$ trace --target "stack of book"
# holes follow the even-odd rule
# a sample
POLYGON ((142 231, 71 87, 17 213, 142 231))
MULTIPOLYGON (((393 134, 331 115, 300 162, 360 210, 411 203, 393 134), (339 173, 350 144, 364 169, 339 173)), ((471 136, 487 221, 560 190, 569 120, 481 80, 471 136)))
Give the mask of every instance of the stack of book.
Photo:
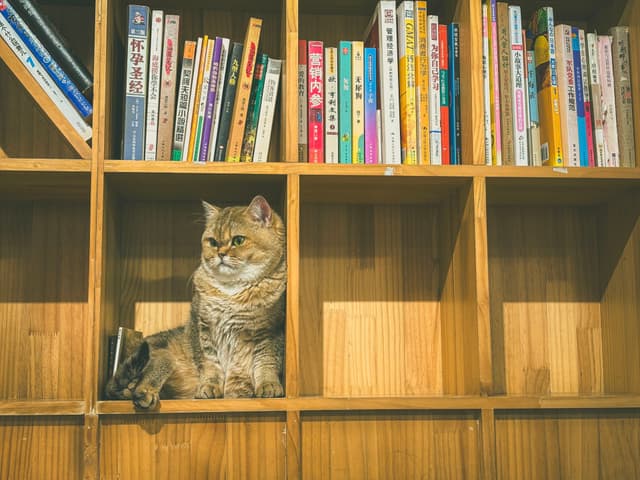
POLYGON ((613 166, 635 167, 635 158, 628 26, 612 27, 608 35, 587 33, 581 28, 555 22, 552 7, 542 7, 534 12, 527 28, 523 21, 520 7, 492 0, 482 6, 483 44, 485 162, 489 165, 613 166))
POLYGON ((88 141, 92 138, 91 120, 93 111, 92 104, 93 77, 69 47, 67 42, 48 18, 41 10, 34 0, 0 0, 0 37, 16 55, 27 70, 83 140, 88 141))
POLYGON ((456 23, 441 25, 437 15, 428 15, 426 1, 403 1, 396 7, 396 1, 381 0, 377 5, 362 40, 339 41, 337 46, 326 45, 321 41, 299 40, 298 85, 298 131, 299 161, 316 163, 457 164, 462 163, 460 110, 459 27, 456 23))
POLYGON ((123 132, 123 159, 140 160, 168 160, 198 162, 220 161, 235 162, 267 162, 282 62, 258 51, 262 20, 258 18, 250 18, 243 43, 233 42, 228 38, 207 35, 184 42, 179 78, 178 71, 180 17, 139 5, 129 5, 124 127, 123 132))

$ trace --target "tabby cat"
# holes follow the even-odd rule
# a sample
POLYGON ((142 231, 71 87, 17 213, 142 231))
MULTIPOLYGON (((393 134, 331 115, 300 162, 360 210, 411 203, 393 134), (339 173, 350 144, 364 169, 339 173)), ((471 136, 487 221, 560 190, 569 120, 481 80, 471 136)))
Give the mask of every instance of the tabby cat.
POLYGON ((161 398, 279 397, 284 393, 281 381, 283 368, 286 273, 286 252, 285 229, 283 221, 262 196, 256 196, 248 206, 220 208, 203 202, 206 224, 201 243, 201 261, 193 275, 193 295, 189 320, 185 325, 146 337, 133 354, 122 363, 106 387, 107 398, 130 399, 140 408, 155 408, 161 398))

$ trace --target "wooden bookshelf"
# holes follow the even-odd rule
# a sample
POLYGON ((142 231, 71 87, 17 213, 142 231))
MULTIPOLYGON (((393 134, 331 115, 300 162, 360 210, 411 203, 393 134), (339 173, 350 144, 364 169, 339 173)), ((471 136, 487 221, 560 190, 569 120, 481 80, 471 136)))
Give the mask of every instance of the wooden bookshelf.
MULTIPOLYGON (((418 478, 639 478, 640 466, 640 168, 487 167, 483 164, 480 3, 474 0, 432 1, 428 8, 445 22, 460 21, 463 137, 463 166, 319 165, 297 163, 297 39, 321 39, 328 44, 361 37, 375 4, 372 0, 263 2, 243 0, 222 7, 194 0, 176 6, 157 0, 147 4, 181 16, 181 40, 210 32, 242 40, 249 15, 264 18, 260 44, 271 55, 285 60, 268 164, 205 164, 121 161, 120 155, 126 2, 119 0, 86 1, 50 0, 43 7, 79 52, 95 77, 92 143, 79 145, 20 71, 0 52, 0 212, 0 334, 5 340, 0 356, 0 478, 418 478), (200 200, 229 204, 247 202, 262 193, 287 222, 288 266, 285 399, 164 400, 154 413, 136 411, 131 403, 105 399, 107 339, 121 325, 152 332, 184 322, 189 308, 189 278, 199 259, 200 200)), ((640 51, 640 1, 573 2, 551 1, 558 19, 601 31, 615 24, 630 24, 632 51, 640 51)), ((640 82, 634 81, 634 115, 640 126, 640 82)), ((640 56, 633 55, 632 72, 640 72, 640 56)))

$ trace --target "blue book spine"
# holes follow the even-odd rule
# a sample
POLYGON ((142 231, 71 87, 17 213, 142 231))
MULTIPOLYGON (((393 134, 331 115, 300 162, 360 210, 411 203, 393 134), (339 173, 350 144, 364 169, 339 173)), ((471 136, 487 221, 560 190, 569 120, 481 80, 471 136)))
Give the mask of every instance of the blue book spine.
POLYGON ((129 5, 126 72, 125 85, 125 100, 123 132, 123 141, 122 158, 129 160, 142 160, 144 156, 145 116, 147 81, 147 66, 149 35, 149 7, 137 5, 129 5))
POLYGON ((58 86, 69 99, 84 118, 92 116, 92 105, 82 94, 75 84, 53 58, 49 52, 33 33, 11 5, 5 0, 5 8, 0 10, 1 13, 32 52, 37 59, 43 66, 58 86))
POLYGON ((450 165, 458 165, 462 163, 461 140, 461 116, 460 93, 460 55, 459 26, 456 22, 448 25, 448 32, 449 76, 449 90, 450 98, 449 102, 450 148, 450 165))
POLYGON ((589 167, 588 152, 588 145, 587 140, 585 112, 584 103, 584 97, 582 71, 580 50, 579 31, 578 27, 571 27, 571 34, 573 53, 574 75, 576 94, 576 98, 578 122, 579 146, 579 150, 580 166, 585 167, 589 167))
POLYGON ((351 127, 352 115, 351 68, 351 41, 340 41, 338 51, 339 57, 338 70, 339 82, 338 86, 339 116, 339 163, 352 163, 352 129, 351 127))
POLYGON ((534 58, 534 50, 527 51, 527 79, 529 107, 529 116, 531 124, 540 125, 537 95, 537 83, 536 70, 534 58))
POLYGON ((374 164, 378 163, 377 152, 377 128, 376 121, 377 99, 377 77, 376 48, 365 47, 364 52, 364 144, 364 159, 366 164, 374 164))

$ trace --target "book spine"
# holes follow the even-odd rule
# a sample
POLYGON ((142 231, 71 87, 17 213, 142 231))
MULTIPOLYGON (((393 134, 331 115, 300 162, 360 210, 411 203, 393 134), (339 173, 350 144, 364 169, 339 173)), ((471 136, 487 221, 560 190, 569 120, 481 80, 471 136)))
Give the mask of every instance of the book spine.
POLYGON ((129 4, 129 14, 127 50, 127 61, 125 83, 125 115, 123 129, 123 159, 140 160, 144 159, 144 130, 147 84, 147 70, 149 31, 149 7, 129 4))
POLYGON ((75 84, 67 74, 60 66, 45 47, 13 8, 11 3, 5 0, 5 8, 1 9, 0 12, 27 46, 63 92, 69 99, 85 120, 93 114, 92 104, 82 94, 75 84))
POLYGON ((202 41, 198 63, 198 69, 197 76, 194 77, 192 104, 190 122, 191 123, 186 160, 192 162, 194 158, 194 151, 196 148, 196 139, 198 132, 198 120, 203 78, 206 70, 207 52, 210 51, 209 40, 208 34, 202 37, 202 41))
POLYGON ((158 117, 160 90, 160 83, 162 56, 163 26, 164 14, 162 10, 152 10, 151 15, 149 53, 148 84, 146 116, 145 139, 145 160, 156 160, 158 125, 158 117))
POLYGON ((339 84, 339 112, 338 116, 339 126, 339 163, 352 163, 352 113, 351 109, 352 95, 352 87, 351 83, 352 79, 351 70, 352 61, 351 60, 351 41, 339 41, 339 62, 338 66, 339 84))
POLYGON ((428 164, 430 160, 429 155, 429 112, 428 108, 429 94, 429 54, 427 48, 427 2, 423 0, 417 0, 415 3, 415 61, 416 83, 416 114, 417 124, 416 128, 417 132, 416 138, 417 148, 417 160, 419 164, 428 164))
POLYGON ((172 133, 174 124, 175 110, 177 65, 180 17, 177 15, 165 15, 165 21, 163 47, 159 113, 158 122, 158 134, 156 159, 164 161, 171 159, 172 139, 172 133))
POLYGON ((360 164, 364 163, 364 47, 362 41, 352 41, 352 66, 351 70, 352 76, 352 150, 351 159, 353 164, 360 164))
POLYGON ((430 14, 427 21, 428 27, 428 49, 430 56, 430 73, 429 96, 429 108, 430 116, 429 120, 430 128, 430 165, 442 165, 442 143, 441 120, 440 91, 440 75, 439 52, 439 34, 438 17, 430 14))
POLYGON ((442 161, 443 166, 451 164, 450 147, 450 121, 449 117, 450 109, 449 95, 450 97, 449 70, 449 64, 447 34, 447 29, 446 25, 438 25, 439 53, 439 66, 440 76, 439 80, 440 90, 439 100, 440 108, 441 151, 442 161))
POLYGON ((491 96, 489 72, 489 39, 488 4, 482 3, 482 41, 483 55, 482 59, 483 73, 483 79, 484 123, 484 155, 485 165, 492 165, 491 114, 491 96))
POLYGON ((226 157, 227 140, 230 128, 231 117, 236 93, 243 47, 243 43, 234 42, 231 51, 227 65, 227 73, 223 91, 223 102, 221 106, 220 118, 216 142, 216 149, 214 157, 214 161, 224 161, 226 157))
POLYGON ((513 116, 512 120, 514 164, 518 166, 527 166, 529 161, 528 154, 528 144, 526 107, 525 70, 524 48, 522 34, 521 12, 519 6, 508 6, 509 21, 510 53, 511 93, 511 103, 513 107, 513 116))
POLYGON ((253 151, 255 146, 255 142, 260 110, 268 60, 268 55, 259 53, 254 70, 254 77, 251 94, 249 102, 247 118, 243 142, 241 157, 241 162, 251 162, 253 158, 253 151))
POLYGON ((615 92, 611 45, 612 47, 612 37, 609 35, 598 35, 598 53, 600 64, 602 105, 604 136, 604 166, 611 167, 616 167, 620 166, 619 159, 619 150, 616 106, 615 101, 615 92))
POLYGON ((587 133, 585 113, 581 59, 579 33, 577 27, 571 27, 571 40, 573 52, 573 59, 577 117, 579 147, 579 161, 580 166, 585 167, 589 166, 588 156, 587 133))
POLYGON ((337 47, 326 47, 325 50, 325 144, 325 163, 338 163, 338 82, 337 47))
POLYGON ((377 127, 376 122, 377 100, 376 96, 377 74, 377 66, 376 59, 377 53, 375 48, 367 47, 364 50, 364 140, 365 144, 364 151, 364 163, 369 164, 378 164, 378 158, 377 127))
POLYGON ((60 89, 37 59, 32 54, 26 45, 2 15, 0 15, 0 36, 19 59, 23 65, 36 81, 77 133, 86 141, 90 139, 92 135, 92 129, 86 123, 79 113, 60 89))
POLYGON ((207 96, 206 95, 205 111, 203 123, 201 144, 198 159, 199 162, 207 162, 209 158, 209 152, 211 144, 211 134, 216 98, 219 93, 218 91, 220 66, 222 47, 222 37, 216 37, 215 41, 212 61, 209 76, 207 96))
POLYGON ((66 40, 59 32, 53 23, 44 15, 40 11, 37 5, 30 0, 12 0, 12 4, 17 12, 27 24, 36 36, 57 60, 63 70, 68 74, 84 96, 89 99, 91 98, 91 92, 93 85, 93 79, 91 74, 79 58, 76 56, 66 40))
POLYGON ((278 87, 282 66, 282 61, 278 59, 269 58, 267 65, 262 102, 256 137, 256 142, 253 159, 254 162, 266 162, 268 157, 273 120, 278 91, 278 87))
POLYGON ((204 49, 206 49, 206 43, 202 37, 198 37, 193 62, 193 69, 191 77, 191 83, 185 131, 183 148, 181 154, 181 160, 186 161, 188 160, 189 145, 191 140, 192 123, 196 100, 196 89, 200 68, 200 60, 204 49))
POLYGON ((502 132, 501 117, 499 67, 498 44, 497 9, 497 4, 496 0, 490 0, 489 8, 488 12, 489 16, 488 20, 489 24, 489 72, 491 96, 490 95, 491 113, 492 161, 494 165, 502 165, 502 132))
POLYGON ((187 40, 184 45, 183 56, 178 94, 174 131, 172 153, 171 160, 178 161, 182 159, 182 151, 184 143, 186 123, 188 110, 194 61, 196 42, 187 40))
POLYGON ((377 153, 378 163, 381 163, 380 159, 382 159, 383 152, 382 149, 382 123, 381 110, 377 108, 376 115, 376 127, 377 149, 377 153))
POLYGON ((632 91, 631 84, 631 60, 629 48, 629 26, 617 26, 610 29, 610 33, 612 37, 612 55, 615 92, 615 98, 618 132, 620 166, 632 168, 636 166, 632 91))
POLYGON ((580 53, 580 62, 582 81, 582 87, 584 102, 584 111, 586 135, 587 147, 587 164, 591 167, 595 166, 595 160, 593 132, 592 104, 589 83, 589 75, 587 57, 587 49, 584 29, 579 29, 578 33, 580 53))
POLYGON ((577 116, 577 108, 573 62, 573 51, 571 39, 571 27, 567 25, 562 24, 555 27, 555 32, 557 44, 558 84, 559 102, 563 149, 563 155, 565 159, 565 165, 575 167, 580 166, 580 155, 577 116))
POLYGON ((222 38, 221 47, 216 95, 212 122, 212 126, 209 138, 209 146, 208 161, 215 161, 216 148, 215 147, 219 128, 222 106, 223 102, 224 88, 228 63, 230 42, 230 38, 222 38))
POLYGON ((324 163, 324 114, 323 110, 324 96, 323 66, 324 58, 324 46, 322 41, 308 41, 307 47, 308 85, 308 103, 307 107, 308 117, 308 163, 324 163))
POLYGON ((450 141, 451 163, 458 165, 462 164, 462 136, 461 113, 460 78, 460 54, 459 27, 459 23, 452 23, 448 25, 449 47, 449 64, 450 104, 450 141))
POLYGON ((511 69, 511 55, 510 20, 508 6, 505 2, 497 2, 498 53, 499 67, 500 98, 501 120, 502 158, 503 165, 515 165, 515 149, 513 123, 514 125, 513 88, 511 69))
POLYGON ((537 82, 535 66, 535 58, 533 50, 527 50, 527 69, 528 73, 527 78, 529 109, 528 107, 529 117, 529 149, 532 166, 542 166, 540 147, 540 123, 537 98, 537 82))
POLYGON ((416 111, 416 97, 415 86, 416 82, 415 67, 415 38, 414 5, 413 0, 404 0, 397 8, 398 42, 399 103, 400 107, 401 152, 402 163, 413 165, 417 164, 416 111))
POLYGON ((604 166, 604 117, 602 109, 601 86, 597 35, 594 33, 587 33, 586 36, 588 61, 589 83, 592 101, 593 121, 593 133, 595 162, 595 166, 601 167, 604 166))
MULTIPOLYGON (((207 42, 207 47, 205 53, 205 59, 203 65, 202 80, 199 92, 199 98, 196 98, 197 104, 197 111, 193 149, 193 153, 189 160, 193 162, 200 162, 200 153, 202 144, 204 120, 205 120, 210 78, 213 61, 213 56, 215 49, 215 39, 209 38, 207 42)), ((196 115, 195 109, 193 114, 196 115)))
POLYGON ((298 40, 298 79, 297 83, 298 89, 298 162, 308 162, 308 115, 307 111, 308 101, 308 93, 307 54, 307 40, 298 40))
POLYGON ((226 160, 230 162, 239 162, 241 154, 249 100, 254 73, 256 59, 258 52, 262 23, 262 19, 251 17, 249 22, 245 36, 243 54, 238 80, 238 86, 235 98, 228 143, 226 160))

